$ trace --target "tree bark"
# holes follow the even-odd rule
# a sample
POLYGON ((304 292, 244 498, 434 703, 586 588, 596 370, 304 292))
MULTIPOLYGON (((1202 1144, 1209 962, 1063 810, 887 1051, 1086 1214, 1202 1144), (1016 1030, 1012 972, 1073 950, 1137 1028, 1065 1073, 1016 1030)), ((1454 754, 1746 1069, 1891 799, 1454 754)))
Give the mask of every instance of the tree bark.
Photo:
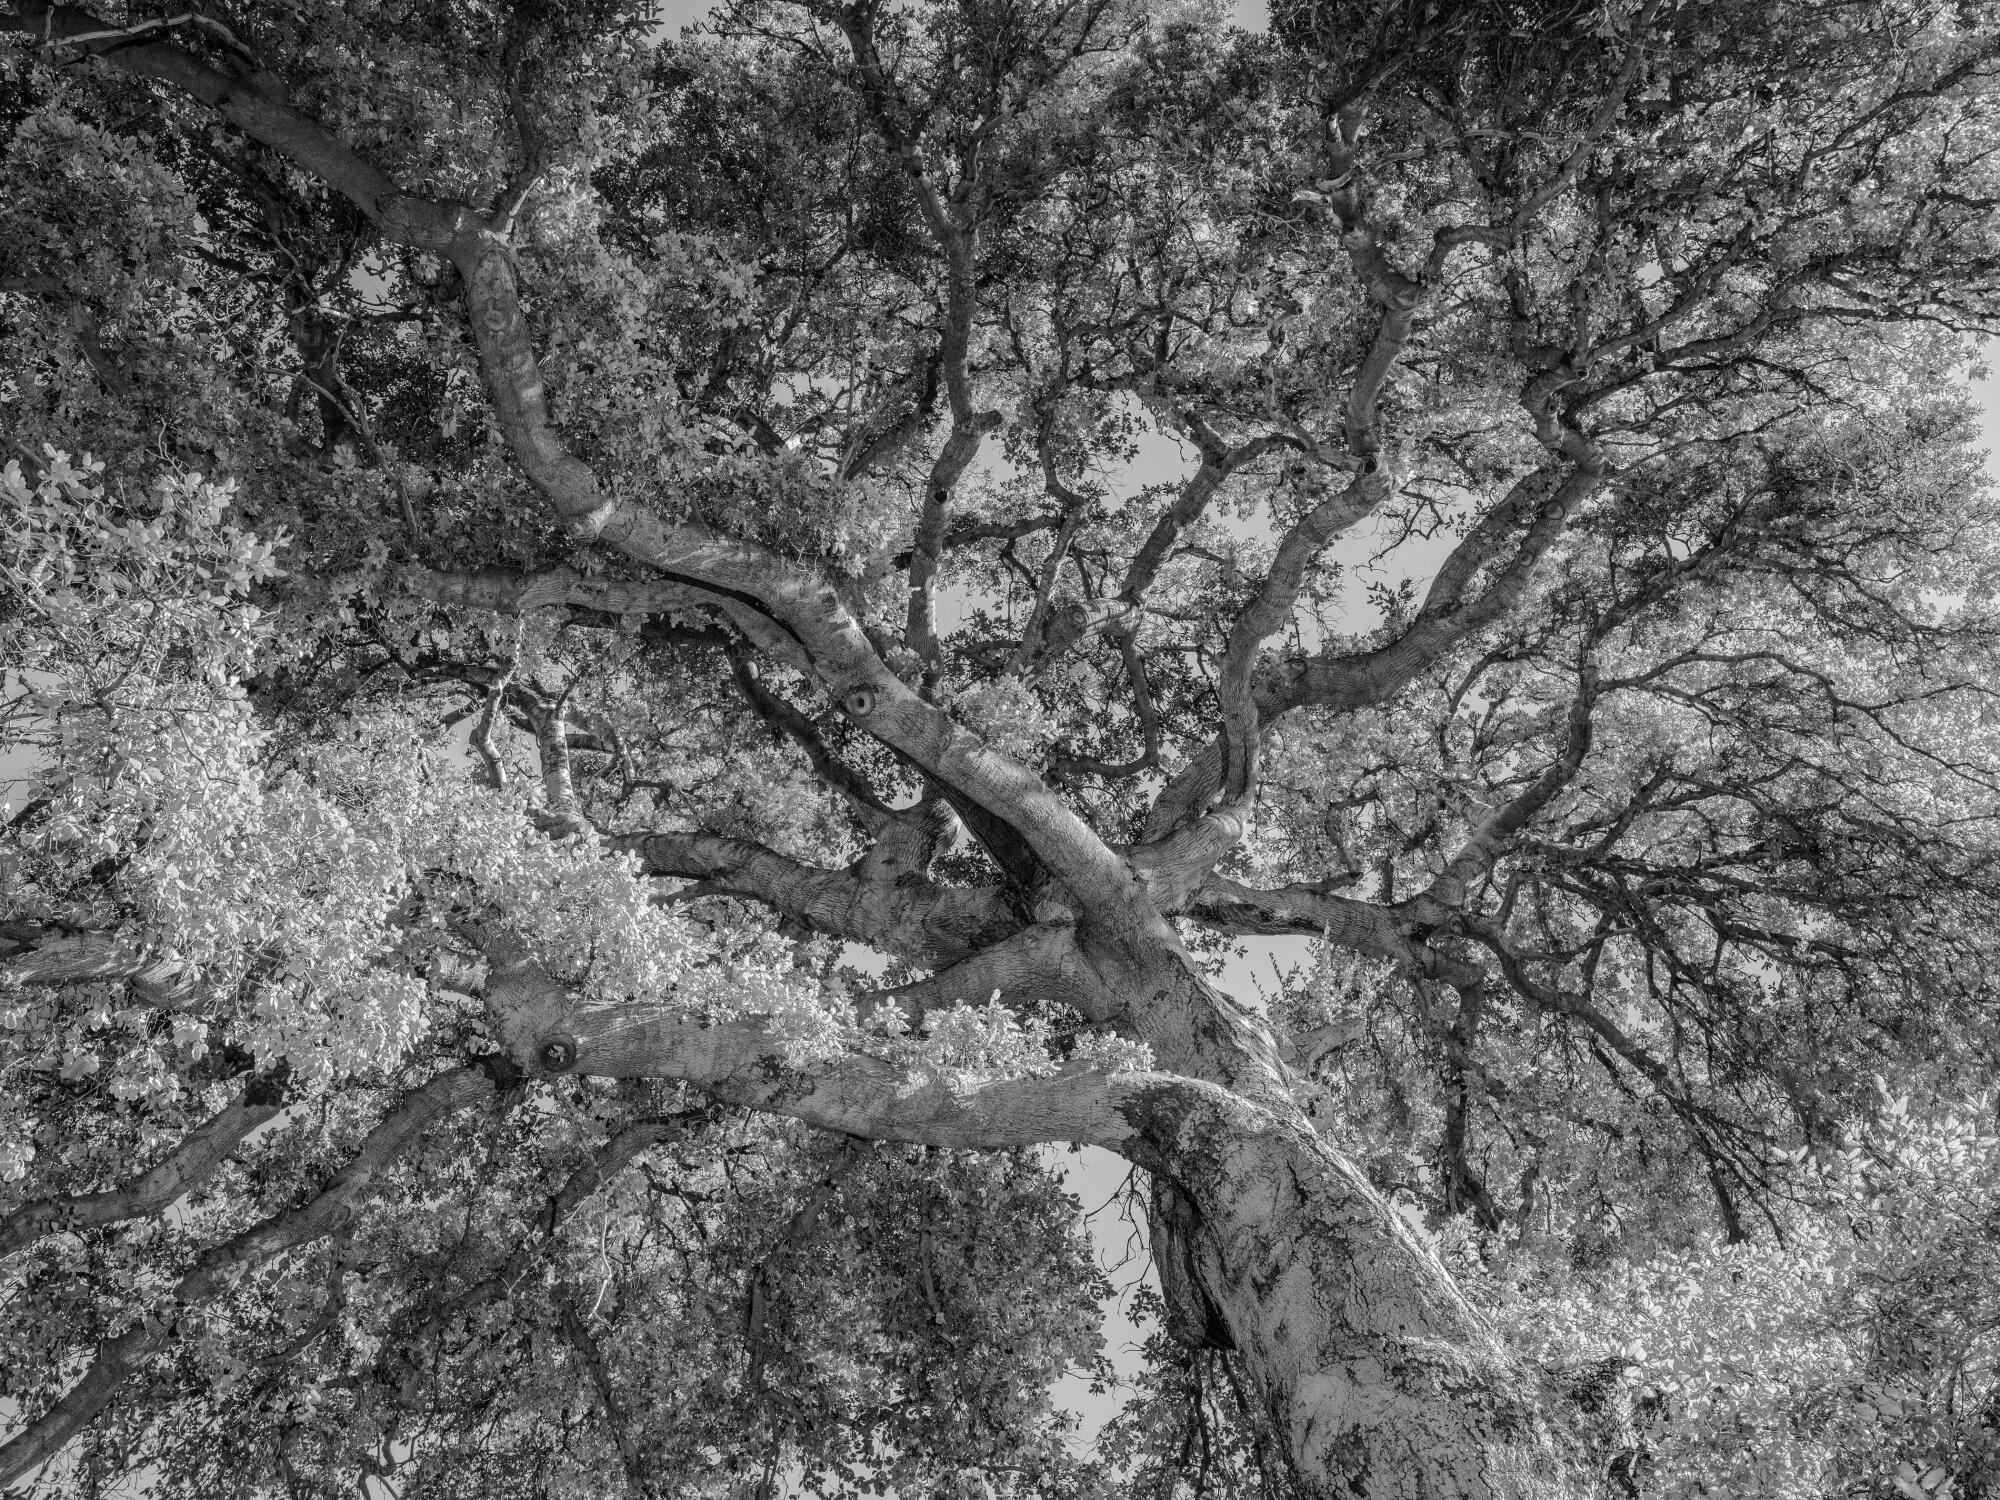
MULTIPOLYGON (((1173 1184, 1174 1284, 1240 1352, 1306 1494, 1420 1500, 1465 1496, 1550 1497, 1570 1493, 1573 1481, 1534 1387, 1408 1227, 1348 1160, 1304 1120, 1264 1019, 1205 983, 1154 898, 1153 883, 1191 887, 1242 832, 1234 812, 1188 834, 1170 869, 1145 870, 1108 844, 1038 776, 986 744, 890 672, 836 588, 812 570, 740 540, 665 522, 636 501, 609 494, 553 427, 506 237, 509 226, 461 204, 418 199, 296 110, 262 75, 228 77, 166 41, 160 28, 120 32, 82 11, 26 0, 12 24, 179 89, 340 192, 392 242, 445 255, 463 276, 469 325, 499 427, 522 470, 577 542, 598 541, 717 602, 757 645, 807 669, 859 726, 925 773, 992 848, 984 818, 1031 855, 1035 869, 1006 864, 1018 882, 1074 914, 1076 953, 1111 1022, 1139 1035, 1169 1073, 996 1079, 925 1075, 852 1054, 798 1068, 779 1037, 754 1025, 706 1026, 643 1003, 583 1010, 528 968, 498 974, 491 988, 507 1049, 524 1071, 683 1078, 731 1105, 780 1113, 859 1136, 988 1149, 1062 1139, 1104 1144, 1173 1184)), ((1233 744, 1160 799, 1174 828, 1224 786, 1239 793, 1254 784, 1254 728, 1266 702, 1329 701, 1350 683, 1321 683, 1309 663, 1285 682, 1256 680, 1253 659, 1275 596, 1244 623, 1230 675, 1233 744)), ((1567 512, 1598 480, 1582 467, 1548 505, 1476 606, 1433 617, 1366 670, 1368 691, 1404 680, 1487 609, 1506 608, 1567 512)), ((3 1454, 9 1477, 45 1457, 103 1404, 98 1370, 3 1454)), ((1390 314, 1368 379, 1354 388, 1365 413, 1396 349, 1406 292, 1356 226, 1350 244, 1390 314)), ((99 1356, 114 1375, 152 1349, 142 1328, 131 1349, 99 1356)), ((955 426, 971 419, 969 391, 952 392, 955 426)), ((234 1252, 192 1275, 222 1278, 234 1252)), ((1367 450, 1373 427, 1360 422, 1349 437, 1367 450)))
POLYGON ((131 1218, 155 1214, 205 1181, 257 1128, 278 1115, 280 1103, 260 1096, 258 1103, 242 1095, 190 1133, 166 1158, 117 1189, 95 1193, 38 1199, 22 1205, 0 1221, 0 1257, 4 1257, 49 1234, 99 1227, 131 1218))
MULTIPOLYGON (((575 1008, 561 985, 528 966, 502 977, 493 992, 509 1054, 527 1072, 680 1079, 731 1105, 790 1116, 847 1135, 966 1149, 1002 1149, 1057 1140, 1097 1144, 1169 1182, 1177 1209, 1161 1240, 1173 1258, 1167 1286, 1206 1337, 1237 1349, 1306 1495, 1431 1500, 1475 1495, 1556 1500, 1578 1489, 1534 1376, 1508 1353, 1415 1232, 1345 1155, 1315 1132, 1281 1087, 1254 1087, 1256 1075, 1281 1083, 1283 1066, 1261 1052, 1231 1088, 1178 1072, 1105 1074, 1074 1069, 1043 1077, 995 1079, 947 1072, 917 1076, 901 1065, 850 1052, 797 1066, 780 1034, 757 1019, 708 1026, 645 1002, 575 1008)), ((1191 1011, 1216 994, 1194 975, 1195 993, 1179 997, 1191 1011)))

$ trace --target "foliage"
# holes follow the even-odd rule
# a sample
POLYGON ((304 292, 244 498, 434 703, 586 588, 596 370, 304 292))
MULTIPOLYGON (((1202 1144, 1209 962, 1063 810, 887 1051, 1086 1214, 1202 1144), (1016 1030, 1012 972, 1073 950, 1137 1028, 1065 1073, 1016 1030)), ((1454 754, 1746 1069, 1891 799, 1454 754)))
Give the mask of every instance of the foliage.
POLYGON ((1369 1482, 1434 1495, 1456 1432, 1527 1431, 1577 1493, 1976 1496, 1997 1486, 1995 936, 2000 929, 1999 515, 1959 384, 2000 322, 2000 23, 1988 3, 1276 3, 1267 37, 1194 0, 954 0, 905 6, 740 0, 679 39, 622 2, 64 9, 33 1, 0 20, 0 1078, 1 1397, 40 1493, 90 1493, 143 1472, 158 1493, 1150 1495, 1336 1493, 1369 1482), (1087 1137, 1110 1113, 1153 1185, 1154 1337, 1096 1441, 1049 1394, 1066 1373, 1110 1383, 1090 1236, 1035 1141, 1087 1137), (1274 934, 1314 940, 1314 962, 1252 1005, 1235 945, 1274 934), (1471 1427, 1375 1431, 1369 1411, 1460 1411, 1471 1427), (1395 1398, 1325 1396, 1333 1352, 1395 1398), (1373 1307, 1417 1309, 1382 1344, 1373 1307), (410 1113, 461 1080, 449 1119, 410 1113))

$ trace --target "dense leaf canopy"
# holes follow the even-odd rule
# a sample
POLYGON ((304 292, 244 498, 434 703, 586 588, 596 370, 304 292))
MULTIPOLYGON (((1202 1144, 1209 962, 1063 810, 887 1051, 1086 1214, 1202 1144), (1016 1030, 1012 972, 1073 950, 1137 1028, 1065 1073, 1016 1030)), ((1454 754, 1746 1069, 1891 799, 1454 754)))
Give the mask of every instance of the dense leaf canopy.
POLYGON ((2000 14, 1985 0, 1280 1, 1257 36, 1208 0, 745 0, 678 38, 626 0, 74 8, 14 0, 0 27, 0 1242, 0 1480, 52 1495, 758 1495, 1984 1495, 2000 1485, 2000 1150, 1988 1085, 2000 1056, 2000 517, 1963 391, 1980 337, 2000 333, 2000 14), (1098 1329, 1111 1288, 1063 1176, 1065 1142, 1132 1164, 1157 1328, 1115 1421, 1086 1442, 1057 1382, 1120 1382, 1098 1329), (1232 956, 1275 935, 1311 940, 1305 965, 1261 987, 1232 956))

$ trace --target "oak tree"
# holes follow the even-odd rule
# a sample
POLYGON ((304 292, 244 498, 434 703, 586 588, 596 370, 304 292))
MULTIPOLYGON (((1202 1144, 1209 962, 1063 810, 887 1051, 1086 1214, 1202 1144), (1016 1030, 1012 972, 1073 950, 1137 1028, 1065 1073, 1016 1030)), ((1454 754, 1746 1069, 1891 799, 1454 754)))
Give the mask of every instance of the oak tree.
POLYGON ((1281 0, 1259 36, 1205 0, 741 0, 679 39, 629 0, 76 7, 17 0, 0 23, 7 845, 0 854, 7 1481, 80 1495, 135 1474, 160 1494, 1210 1493, 1454 1495, 1976 1493, 1996 1475, 1990 1116, 2000 759, 1993 690, 2000 525, 1958 379, 2000 319, 2000 16, 1988 2, 1281 0), (1162 1330, 1142 1394, 1091 1450, 1050 1388, 1066 1370, 1099 1374, 1103 1277, 1050 1151, 1063 1142, 1110 1151, 1139 1172, 1162 1330), (1315 939, 1313 964, 1271 989, 1222 978, 1233 943, 1272 934, 1315 939))

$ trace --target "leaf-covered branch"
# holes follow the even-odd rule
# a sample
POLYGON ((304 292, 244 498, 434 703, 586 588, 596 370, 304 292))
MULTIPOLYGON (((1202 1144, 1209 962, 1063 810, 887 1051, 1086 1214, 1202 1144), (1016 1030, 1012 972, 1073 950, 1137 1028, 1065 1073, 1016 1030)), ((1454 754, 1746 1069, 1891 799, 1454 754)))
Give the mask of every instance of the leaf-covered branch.
POLYGON ((9 1212, 0 1224, 0 1257, 10 1255, 44 1235, 70 1233, 155 1214, 202 1185, 256 1129, 278 1116, 282 1090, 262 1082, 249 1088, 193 1130, 159 1162, 115 1188, 100 1192, 34 1199, 9 1212))
POLYGON ((332 1234, 352 1217, 376 1177, 439 1120, 492 1096, 491 1078, 475 1068, 442 1074, 405 1096, 364 1140, 354 1156, 308 1201, 270 1217, 202 1253, 173 1286, 167 1306, 147 1311, 135 1324, 97 1346, 88 1368, 64 1395, 0 1447, 0 1483, 12 1483, 47 1462, 114 1400, 139 1367, 174 1336, 182 1320, 229 1291, 242 1277, 284 1251, 332 1234))

